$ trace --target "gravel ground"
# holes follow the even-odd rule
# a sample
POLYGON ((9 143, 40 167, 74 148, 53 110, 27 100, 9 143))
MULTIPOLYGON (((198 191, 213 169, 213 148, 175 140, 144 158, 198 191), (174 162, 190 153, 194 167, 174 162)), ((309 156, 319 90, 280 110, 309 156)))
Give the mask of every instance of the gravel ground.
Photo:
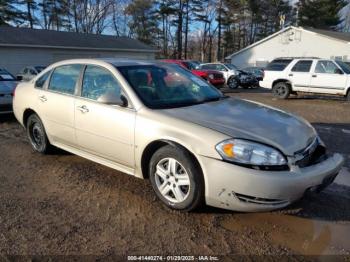
POLYGON ((337 98, 300 97, 282 101, 273 99, 270 93, 259 91, 241 91, 230 95, 261 102, 299 114, 311 122, 317 129, 330 150, 342 153, 348 160, 338 180, 322 193, 309 196, 285 210, 267 213, 251 214, 236 213, 208 207, 193 213, 183 213, 169 210, 156 199, 149 182, 134 178, 73 155, 59 151, 46 157, 32 152, 26 138, 25 133, 12 116, 0 116, 0 260, 10 255, 91 255, 107 258, 115 256, 136 255, 222 255, 227 256, 238 255, 320 255, 329 254, 350 255, 350 181, 349 177, 350 159, 350 124, 349 103, 337 98))

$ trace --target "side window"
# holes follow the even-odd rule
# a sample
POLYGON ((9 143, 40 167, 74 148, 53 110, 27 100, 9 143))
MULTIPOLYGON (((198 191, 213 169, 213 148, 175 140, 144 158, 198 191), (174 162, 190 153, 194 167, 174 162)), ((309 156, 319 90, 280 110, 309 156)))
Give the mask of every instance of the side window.
POLYGON ((301 60, 296 63, 292 69, 292 72, 310 72, 311 67, 313 62, 312 60, 301 60))
POLYGON ((37 75, 36 71, 33 69, 29 69, 30 74, 33 75, 37 75))
POLYGON ((75 64, 76 65, 67 65, 61 66, 56 68, 52 74, 51 77, 50 83, 48 89, 54 91, 67 94, 74 94, 75 92, 75 87, 79 77, 82 66, 83 65, 79 65, 75 64))
POLYGON ((219 71, 226 71, 226 69, 223 65, 217 64, 215 69, 219 71))
POLYGON ((284 71, 287 66, 294 60, 291 59, 275 59, 269 64, 268 65, 265 70, 268 71, 284 71))
POLYGON ((23 74, 27 74, 28 73, 28 69, 26 68, 23 70, 23 74))
POLYGON ((38 79, 35 83, 35 88, 42 89, 44 87, 45 83, 47 80, 51 72, 52 71, 50 71, 46 73, 38 79))
POLYGON ((110 71, 101 67, 88 65, 86 68, 83 79, 82 92, 81 96, 87 98, 98 101, 100 97, 105 95, 120 96, 121 94, 121 89, 120 85, 110 71))
POLYGON ((208 64, 206 65, 202 65, 201 68, 204 69, 209 70, 207 69, 212 70, 216 68, 216 65, 211 64, 208 64))
POLYGON ((320 73, 335 74, 338 67, 331 61, 319 61, 316 66, 315 71, 315 73, 320 73))

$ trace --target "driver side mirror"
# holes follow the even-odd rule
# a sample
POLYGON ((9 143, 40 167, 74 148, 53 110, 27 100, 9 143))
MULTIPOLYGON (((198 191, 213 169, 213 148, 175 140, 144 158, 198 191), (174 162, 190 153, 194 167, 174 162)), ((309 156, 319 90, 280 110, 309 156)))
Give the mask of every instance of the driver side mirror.
POLYGON ((338 68, 336 69, 335 69, 334 73, 337 74, 343 75, 344 74, 342 70, 338 68))
POLYGON ((115 90, 114 92, 108 92, 102 95, 98 98, 98 102, 100 102, 109 105, 117 105, 122 107, 126 107, 128 106, 128 102, 127 98, 123 95, 119 95, 115 94, 115 90))

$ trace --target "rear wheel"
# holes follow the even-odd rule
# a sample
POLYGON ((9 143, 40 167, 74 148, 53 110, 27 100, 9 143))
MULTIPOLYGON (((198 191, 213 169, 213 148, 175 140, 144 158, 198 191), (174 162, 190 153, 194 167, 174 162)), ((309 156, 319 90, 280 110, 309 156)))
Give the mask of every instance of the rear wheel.
POLYGON ((35 151, 43 154, 48 153, 49 149, 51 148, 51 144, 48 140, 45 129, 40 119, 36 114, 33 114, 28 118, 26 126, 27 131, 27 135, 31 145, 34 150, 35 151))
POLYGON ((347 101, 349 101, 350 103, 350 88, 347 93, 347 97, 346 95, 347 101))
POLYGON ((195 209, 202 205, 204 196, 204 185, 202 173, 200 169, 188 151, 179 147, 171 146, 165 146, 156 151, 152 157, 150 163, 150 180, 153 188, 158 198, 168 207, 177 210, 190 211, 195 209))
POLYGON ((274 96, 280 99, 287 99, 289 96, 291 92, 290 87, 287 83, 283 82, 282 82, 274 85, 272 91, 274 96))
POLYGON ((233 77, 233 76, 229 78, 227 84, 230 89, 237 89, 239 85, 238 80, 237 81, 236 77, 233 77))

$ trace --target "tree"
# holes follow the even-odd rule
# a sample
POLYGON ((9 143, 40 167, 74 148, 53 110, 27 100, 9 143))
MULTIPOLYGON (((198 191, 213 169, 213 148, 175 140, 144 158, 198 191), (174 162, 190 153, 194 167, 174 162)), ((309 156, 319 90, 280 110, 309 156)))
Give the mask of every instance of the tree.
POLYGON ((19 3, 18 2, 14 0, 0 0, 0 25, 6 25, 15 24, 19 24, 23 23, 24 16, 23 12, 22 12, 17 8, 14 6, 19 3))
POLYGON ((155 6, 155 0, 148 1, 140 0, 134 0, 125 8, 125 13, 131 17, 129 24, 129 27, 132 34, 136 36, 137 39, 147 44, 155 45, 157 37, 159 32, 158 25, 159 18, 156 11, 155 6))
POLYGON ((299 5, 299 25, 307 27, 312 27, 322 29, 335 29, 342 21, 340 16, 340 12, 347 4, 345 0, 300 0, 299 5))
POLYGON ((25 7, 26 12, 24 13, 24 17, 27 22, 29 23, 29 27, 32 29, 37 22, 34 12, 39 9, 38 8, 37 2, 34 0, 22 0, 17 3, 20 5, 24 5, 25 7))

